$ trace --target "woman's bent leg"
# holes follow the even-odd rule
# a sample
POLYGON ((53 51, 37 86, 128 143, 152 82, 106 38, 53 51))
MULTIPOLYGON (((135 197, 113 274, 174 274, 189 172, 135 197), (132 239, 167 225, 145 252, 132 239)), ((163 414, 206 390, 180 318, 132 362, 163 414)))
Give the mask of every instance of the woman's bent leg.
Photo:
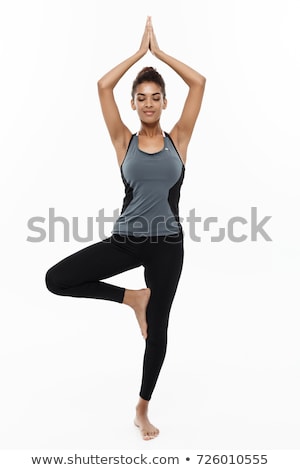
POLYGON ((125 249, 125 243, 116 243, 113 237, 104 240, 89 246, 65 258, 50 268, 46 273, 45 280, 47 288, 53 293, 60 295, 110 300, 123 303, 125 288, 99 281, 141 265, 138 259, 125 249))

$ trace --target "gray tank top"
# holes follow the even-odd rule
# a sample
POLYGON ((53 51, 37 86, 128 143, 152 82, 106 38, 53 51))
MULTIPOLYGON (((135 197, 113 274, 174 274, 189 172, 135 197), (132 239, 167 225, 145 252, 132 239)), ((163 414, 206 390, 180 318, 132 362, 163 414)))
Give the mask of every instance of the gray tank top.
POLYGON ((184 176, 185 168, 172 140, 168 133, 163 133, 164 141, 164 146, 161 151, 150 154, 138 149, 138 134, 132 135, 126 154, 120 169, 123 182, 125 186, 125 195, 121 212, 113 227, 112 234, 140 236, 153 236, 177 234, 182 230, 178 212, 178 206, 180 195, 180 190, 184 176))

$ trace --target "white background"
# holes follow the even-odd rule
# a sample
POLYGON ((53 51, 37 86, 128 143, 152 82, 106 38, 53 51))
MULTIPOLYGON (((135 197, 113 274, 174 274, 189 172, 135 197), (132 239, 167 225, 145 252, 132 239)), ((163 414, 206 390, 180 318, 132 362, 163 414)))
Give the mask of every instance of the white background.
MULTIPOLYGON (((299 357, 299 125, 299 26, 300 2, 289 0, 186 0, 180 3, 156 1, 30 1, 3 2, 0 12, 1 68, 1 344, 1 401, 0 441, 2 449, 201 449, 299 449, 299 357), (82 236, 86 233, 87 216, 95 218, 103 207, 107 216, 121 206, 124 191, 116 159, 101 113, 97 92, 97 81, 104 73, 138 49, 147 15, 151 15, 160 48, 195 68, 208 79, 201 111, 190 146, 180 208, 185 234, 185 265, 171 314, 167 356, 151 402, 150 418, 161 430, 160 438, 144 443, 132 423, 140 385, 144 346, 133 312, 126 306, 100 300, 57 296, 47 291, 44 280, 47 269, 64 257, 98 240, 96 226, 92 242, 63 241, 62 223, 57 223, 54 243, 48 240, 49 207, 72 222, 72 217, 78 217, 82 236), (235 225, 235 235, 247 234, 247 239, 239 243, 226 239, 218 243, 210 241, 232 216, 244 217, 249 223, 235 225), (218 217, 218 223, 207 233, 198 221, 196 231, 202 242, 191 240, 187 218, 193 207, 198 217, 218 217), (273 241, 267 241, 258 233, 257 241, 251 240, 251 207, 257 207, 258 220, 272 216, 264 228, 273 241), (27 236, 38 236, 27 225, 30 217, 44 217, 45 241, 29 242, 27 236)), ((115 89, 123 121, 135 132, 140 124, 130 105, 130 86, 137 72, 145 65, 155 65, 165 78, 169 103, 162 117, 162 127, 168 132, 178 117, 188 89, 175 73, 149 53, 126 74, 115 89)), ((145 286, 141 268, 116 277, 115 283, 136 289, 145 286)), ((105 225, 108 237, 113 224, 105 225)))

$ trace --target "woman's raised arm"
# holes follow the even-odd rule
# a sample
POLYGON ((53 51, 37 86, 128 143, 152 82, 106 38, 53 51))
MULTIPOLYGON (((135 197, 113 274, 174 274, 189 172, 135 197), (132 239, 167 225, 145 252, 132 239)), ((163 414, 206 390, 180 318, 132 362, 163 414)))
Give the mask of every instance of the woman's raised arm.
POLYGON ((134 54, 116 66, 102 77, 98 81, 98 92, 102 111, 104 119, 110 135, 111 139, 116 151, 119 163, 122 160, 131 136, 131 133, 121 119, 118 107, 115 100, 113 90, 116 85, 129 68, 145 55, 149 49, 150 41, 150 18, 148 17, 139 50, 134 54))
POLYGON ((161 50, 158 45, 150 17, 150 24, 149 28, 150 34, 150 49, 153 55, 171 67, 184 81, 188 85, 189 89, 180 118, 171 131, 170 134, 183 160, 185 161, 187 149, 200 109, 205 88, 206 78, 198 72, 182 62, 173 57, 170 56, 161 50))

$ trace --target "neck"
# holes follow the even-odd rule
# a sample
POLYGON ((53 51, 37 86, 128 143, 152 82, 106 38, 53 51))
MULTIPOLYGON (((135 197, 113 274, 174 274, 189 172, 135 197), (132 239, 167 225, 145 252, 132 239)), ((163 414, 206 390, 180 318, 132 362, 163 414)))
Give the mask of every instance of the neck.
POLYGON ((153 127, 147 127, 143 125, 142 125, 138 134, 139 135, 150 137, 154 137, 158 135, 162 135, 164 134, 159 124, 153 127))

